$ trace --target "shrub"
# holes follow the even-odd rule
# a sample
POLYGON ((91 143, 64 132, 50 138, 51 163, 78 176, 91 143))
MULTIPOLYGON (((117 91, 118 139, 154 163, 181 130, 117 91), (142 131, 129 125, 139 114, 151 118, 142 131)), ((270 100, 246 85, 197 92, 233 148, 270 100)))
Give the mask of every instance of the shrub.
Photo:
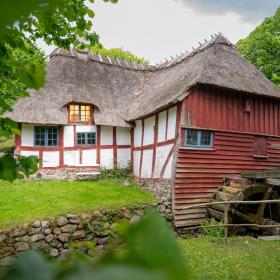
POLYGON ((116 164, 113 169, 106 168, 102 167, 99 168, 99 172, 100 172, 103 178, 116 179, 127 179, 131 178, 131 174, 132 172, 130 164, 126 167, 122 167, 118 164, 116 164))

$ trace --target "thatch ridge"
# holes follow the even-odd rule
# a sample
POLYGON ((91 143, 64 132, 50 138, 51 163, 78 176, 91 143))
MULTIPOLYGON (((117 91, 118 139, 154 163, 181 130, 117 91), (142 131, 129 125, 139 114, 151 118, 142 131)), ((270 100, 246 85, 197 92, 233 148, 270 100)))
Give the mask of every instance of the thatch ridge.
POLYGON ((8 115, 18 122, 52 124, 67 124, 67 109, 65 105, 71 102, 86 102, 96 106, 94 116, 96 124, 119 126, 131 126, 130 122, 152 113, 180 101, 186 97, 191 87, 201 84, 205 84, 229 89, 240 92, 261 95, 276 98, 280 98, 280 90, 275 86, 258 70, 234 50, 234 46, 223 35, 219 34, 212 37, 212 39, 201 44, 190 53, 186 53, 157 65, 143 65, 124 61, 118 58, 113 59, 86 51, 56 49, 50 56, 50 60, 47 66, 46 85, 38 91, 30 91, 30 97, 18 100, 14 106, 14 112, 8 115))

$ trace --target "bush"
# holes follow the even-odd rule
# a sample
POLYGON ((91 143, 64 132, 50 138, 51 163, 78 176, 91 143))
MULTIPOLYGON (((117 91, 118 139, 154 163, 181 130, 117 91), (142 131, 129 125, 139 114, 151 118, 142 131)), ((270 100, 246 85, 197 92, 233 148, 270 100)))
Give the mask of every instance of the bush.
POLYGON ((102 167, 99 168, 99 172, 100 172, 103 178, 116 179, 127 179, 131 178, 132 172, 130 164, 126 167, 122 167, 118 164, 116 164, 113 169, 106 168, 102 167))

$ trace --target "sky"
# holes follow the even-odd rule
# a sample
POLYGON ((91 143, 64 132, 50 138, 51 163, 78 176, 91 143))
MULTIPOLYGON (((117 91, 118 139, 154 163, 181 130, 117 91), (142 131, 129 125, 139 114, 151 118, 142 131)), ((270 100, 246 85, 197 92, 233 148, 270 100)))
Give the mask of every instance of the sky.
MULTIPOLYGON (((93 28, 100 36, 100 41, 106 48, 119 47, 130 51, 136 55, 147 59, 153 64, 182 52, 189 51, 205 39, 210 39, 211 35, 220 32, 235 44, 240 39, 245 38, 258 25, 262 22, 265 17, 273 15, 279 5, 279 0, 119 0, 118 4, 105 3, 100 0, 95 0, 95 4, 89 4, 93 9, 96 15, 93 21, 93 28)), ((38 45, 48 54, 55 48, 52 46, 46 46, 41 40, 38 45)))

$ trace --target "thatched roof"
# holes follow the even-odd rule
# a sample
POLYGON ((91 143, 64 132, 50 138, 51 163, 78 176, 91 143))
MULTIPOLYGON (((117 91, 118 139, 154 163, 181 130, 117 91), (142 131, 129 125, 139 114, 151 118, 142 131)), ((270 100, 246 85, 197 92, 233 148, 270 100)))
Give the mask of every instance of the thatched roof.
POLYGON ((222 35, 218 35, 189 54, 184 54, 171 61, 155 66, 136 64, 94 55, 89 52, 66 51, 58 49, 53 52, 47 67, 46 85, 38 91, 30 91, 30 97, 19 100, 14 106, 14 111, 8 115, 18 122, 27 123, 54 124, 67 124, 67 103, 74 102, 90 103, 96 106, 94 116, 96 124, 120 126, 130 126, 129 122, 180 101, 186 97, 190 88, 197 85, 203 84, 216 86, 240 92, 280 98, 280 90, 276 87, 258 70, 236 52, 232 44, 222 35))

